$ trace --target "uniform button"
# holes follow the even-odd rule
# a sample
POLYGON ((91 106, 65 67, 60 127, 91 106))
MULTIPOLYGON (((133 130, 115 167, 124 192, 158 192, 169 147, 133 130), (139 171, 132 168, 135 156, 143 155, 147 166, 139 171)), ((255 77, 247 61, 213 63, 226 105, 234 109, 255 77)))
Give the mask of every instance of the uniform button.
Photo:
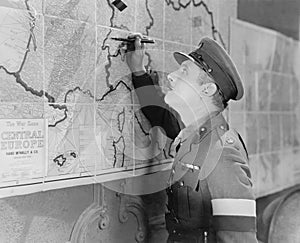
POLYGON ((219 127, 223 130, 225 130, 225 127, 222 125, 219 127))
POLYGON ((206 130, 206 128, 205 127, 201 127, 200 130, 200 134, 205 132, 206 130))
POLYGON ((181 187, 184 186, 184 182, 182 181, 181 180, 179 184, 181 187))
POLYGON ((234 142, 235 141, 231 138, 227 138, 226 141, 228 144, 233 144, 234 142))
POLYGON ((175 169, 172 169, 172 174, 175 174, 175 169))
POLYGON ((176 232, 176 230, 173 230, 174 235, 176 232))

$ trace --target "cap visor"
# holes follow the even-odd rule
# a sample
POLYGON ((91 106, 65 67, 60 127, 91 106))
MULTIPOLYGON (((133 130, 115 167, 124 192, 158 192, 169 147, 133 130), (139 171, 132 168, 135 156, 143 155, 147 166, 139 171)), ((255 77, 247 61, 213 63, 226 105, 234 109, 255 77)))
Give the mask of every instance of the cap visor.
POLYGON ((182 52, 174 52, 173 55, 176 61, 181 65, 181 63, 187 60, 190 60, 191 61, 201 68, 203 68, 203 66, 201 64, 194 60, 194 58, 182 52))
POLYGON ((194 59, 190 56, 182 52, 174 52, 173 55, 176 61, 181 65, 181 63, 187 60, 190 60, 194 62, 194 59))

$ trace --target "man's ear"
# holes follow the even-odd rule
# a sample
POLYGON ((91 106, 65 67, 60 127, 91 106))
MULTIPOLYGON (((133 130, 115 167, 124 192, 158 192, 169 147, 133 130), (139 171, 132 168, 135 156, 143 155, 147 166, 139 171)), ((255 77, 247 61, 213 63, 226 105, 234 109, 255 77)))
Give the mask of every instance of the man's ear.
POLYGON ((209 97, 214 95, 217 91, 217 85, 214 83, 209 82, 211 83, 206 83, 201 85, 200 90, 200 91, 203 96, 207 96, 209 97))

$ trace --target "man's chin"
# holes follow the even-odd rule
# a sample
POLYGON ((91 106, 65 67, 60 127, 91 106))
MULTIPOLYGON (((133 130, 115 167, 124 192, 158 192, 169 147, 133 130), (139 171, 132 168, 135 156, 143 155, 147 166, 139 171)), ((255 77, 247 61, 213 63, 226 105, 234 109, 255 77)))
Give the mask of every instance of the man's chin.
POLYGON ((172 95, 172 91, 168 91, 165 96, 164 99, 164 100, 170 107, 175 108, 173 107, 176 102, 176 97, 173 93, 172 95))

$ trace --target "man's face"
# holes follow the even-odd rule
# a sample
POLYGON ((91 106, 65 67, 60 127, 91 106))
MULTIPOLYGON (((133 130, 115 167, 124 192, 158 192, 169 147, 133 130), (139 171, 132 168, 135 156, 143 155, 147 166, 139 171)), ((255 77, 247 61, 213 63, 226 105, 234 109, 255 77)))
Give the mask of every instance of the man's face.
POLYGON ((168 75, 169 84, 168 86, 168 90, 165 97, 165 101, 173 108, 177 110, 184 107, 191 105, 195 100, 199 99, 199 95, 200 83, 199 78, 200 72, 205 72, 196 65, 196 64, 189 60, 182 62, 182 63, 179 69, 173 72, 168 75))

